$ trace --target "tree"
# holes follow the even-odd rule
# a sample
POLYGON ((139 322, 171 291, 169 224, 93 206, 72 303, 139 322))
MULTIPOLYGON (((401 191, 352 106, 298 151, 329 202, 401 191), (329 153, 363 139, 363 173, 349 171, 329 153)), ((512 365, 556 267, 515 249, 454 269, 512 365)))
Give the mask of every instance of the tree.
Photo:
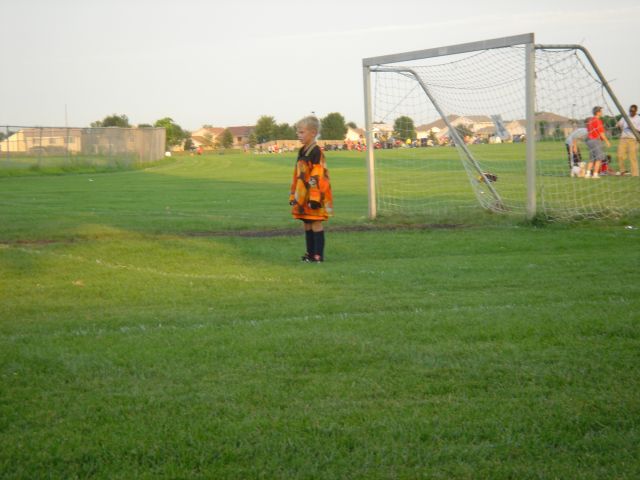
POLYGON ((327 116, 321 119, 321 136, 323 140, 344 140, 347 130, 344 117, 340 113, 334 112, 327 115, 327 116))
POLYGON ((355 122, 351 121, 347 123, 346 126, 351 128, 355 130, 356 128, 357 130, 357 126, 355 122))
POLYGON ((228 148, 232 147, 234 142, 234 138, 232 132, 227 128, 222 132, 221 136, 220 143, 223 148, 228 148))
POLYGON ((0 141, 3 141, 9 138, 15 134, 16 132, 9 129, 8 130, 7 128, 6 133, 0 133, 0 141))
POLYGON ((255 147, 257 143, 257 138, 254 132, 255 131, 252 131, 249 136, 249 144, 251 148, 255 148, 255 147))
POLYGON ((542 120, 538 122, 538 124, 540 137, 541 139, 545 139, 546 135, 547 125, 548 125, 546 121, 544 120, 542 120))
POLYGON ((557 123, 556 122, 554 131, 553 136, 555 140, 559 140, 564 138, 564 136, 563 132, 559 123, 557 123))
POLYGON ((156 121, 154 124, 155 127, 160 127, 165 128, 166 132, 166 148, 170 150, 170 147, 182 144, 186 139, 190 137, 190 133, 184 130, 169 117, 166 117, 156 121))
POLYGON ((152 128, 154 127, 150 124, 145 123, 141 124, 138 124, 138 128, 152 128))
POLYGON ((474 133, 473 132, 469 127, 468 125, 464 124, 460 124, 455 127, 455 128, 462 140, 463 140, 467 137, 473 137, 474 133))
POLYGON ((275 135, 277 126, 274 117, 270 116, 261 116, 258 120, 254 129, 254 131, 257 143, 263 143, 272 140, 276 140, 275 135))
POLYGON ((204 134, 203 138, 205 139, 206 145, 210 147, 214 145, 213 139, 213 135, 209 132, 208 132, 204 134))
POLYGON ((287 123, 283 123, 275 126, 275 139, 282 140, 293 140, 297 139, 297 136, 295 128, 287 123))
POLYGON ((608 135, 612 137, 618 137, 621 133, 621 131, 617 124, 617 123, 622 117, 621 115, 615 116, 603 115, 602 118, 603 124, 606 130, 608 135))
POLYGON ((121 115, 113 114, 114 115, 106 116, 103 120, 95 121, 90 124, 91 127, 115 127, 130 128, 129 120, 126 114, 121 115))
POLYGON ((410 117, 406 116, 399 116, 394 122, 394 136, 398 139, 407 140, 405 139, 409 138, 413 140, 417 138, 417 134, 415 130, 414 121, 410 117))

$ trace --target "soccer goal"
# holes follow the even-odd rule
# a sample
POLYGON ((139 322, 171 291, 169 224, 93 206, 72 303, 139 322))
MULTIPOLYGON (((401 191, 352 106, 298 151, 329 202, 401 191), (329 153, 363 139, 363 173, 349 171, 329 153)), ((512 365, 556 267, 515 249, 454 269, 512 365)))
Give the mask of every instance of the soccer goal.
POLYGON ((380 214, 420 215, 438 219, 475 215, 483 211, 564 219, 617 216, 639 212, 640 178, 618 174, 616 154, 617 120, 622 117, 630 124, 626 109, 620 103, 589 52, 580 45, 537 45, 532 33, 523 35, 363 59, 369 187, 369 217, 374 218, 380 214), (599 180, 581 176, 589 166, 589 151, 583 140, 577 142, 584 164, 575 168, 570 162, 565 140, 575 130, 582 128, 596 106, 602 107, 603 117, 612 146, 606 152, 611 158, 603 163, 599 180))

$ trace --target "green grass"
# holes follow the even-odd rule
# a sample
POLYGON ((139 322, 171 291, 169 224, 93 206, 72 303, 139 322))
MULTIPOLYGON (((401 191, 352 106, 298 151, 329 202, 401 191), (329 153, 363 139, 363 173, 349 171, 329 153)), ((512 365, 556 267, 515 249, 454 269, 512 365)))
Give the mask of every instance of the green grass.
POLYGON ((640 325, 640 236, 636 220, 551 225, 541 228, 492 216, 456 228, 388 229, 389 225, 430 220, 387 218, 378 225, 366 221, 366 179, 363 155, 328 153, 338 212, 327 228, 327 261, 319 266, 296 261, 303 250, 303 236, 244 237, 238 233, 301 228, 288 216, 287 198, 292 156, 225 155, 183 158, 145 170, 91 175, 0 177, 0 478, 553 478, 632 479, 640 476, 640 325), (344 230, 354 225, 381 229, 357 232, 344 230))
MULTIPOLYGON (((480 175, 463 154, 471 175, 465 172, 457 150, 450 147, 389 150, 376 151, 376 174, 378 181, 378 193, 382 210, 396 215, 405 212, 422 215, 463 218, 467 222, 477 223, 479 218, 487 217, 470 187, 469 176, 474 180, 480 175)), ((568 167, 564 142, 549 142, 536 143, 536 198, 539 212, 547 218, 564 221, 585 218, 604 218, 615 219, 630 215, 640 215, 640 182, 638 178, 611 176, 594 181, 569 177, 568 167)), ((481 170, 497 175, 498 181, 492 184, 499 198, 495 197, 487 186, 481 183, 475 190, 486 206, 499 204, 512 219, 525 216, 527 209, 527 192, 525 143, 496 145, 472 145, 467 147, 481 170)), ((618 168, 614 155, 611 166, 613 172, 618 168)), ((582 151, 586 161, 589 153, 582 151)))
POLYGON ((0 177, 56 175, 109 173, 146 168, 155 165, 161 165, 167 163, 165 159, 152 162, 141 162, 131 156, 123 156, 119 157, 113 156, 86 155, 58 156, 33 156, 17 154, 10 156, 5 152, 0 157, 0 177))

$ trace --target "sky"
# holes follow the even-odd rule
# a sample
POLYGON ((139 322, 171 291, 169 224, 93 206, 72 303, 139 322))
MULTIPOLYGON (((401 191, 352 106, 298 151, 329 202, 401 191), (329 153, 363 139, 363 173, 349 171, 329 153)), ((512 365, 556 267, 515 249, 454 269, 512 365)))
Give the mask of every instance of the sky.
POLYGON ((640 102, 640 63, 636 58, 640 1, 620 0, 611 3, 600 0, 539 0, 528 2, 495 0, 450 2, 422 0, 311 1, 295 0, 0 0, 0 126, 86 126, 111 114, 127 115, 131 124, 150 123, 167 116, 187 130, 195 130, 206 124, 222 127, 254 124, 261 115, 273 116, 278 123, 292 123, 312 112, 321 117, 335 111, 361 127, 364 123, 362 58, 371 57, 534 32, 537 43, 554 44, 580 43, 589 49, 623 105, 640 102))

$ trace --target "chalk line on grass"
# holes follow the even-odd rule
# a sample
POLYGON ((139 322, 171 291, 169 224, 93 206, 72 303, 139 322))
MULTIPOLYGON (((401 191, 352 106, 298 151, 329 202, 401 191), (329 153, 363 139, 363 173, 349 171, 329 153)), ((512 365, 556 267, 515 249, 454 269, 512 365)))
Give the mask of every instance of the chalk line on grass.
POLYGON ((267 277, 261 278, 250 278, 243 274, 196 274, 188 273, 170 272, 148 267, 143 267, 127 264, 114 263, 97 258, 91 259, 76 255, 58 253, 20 247, 11 247, 15 250, 30 254, 44 255, 48 255, 59 258, 67 259, 79 262, 95 264, 108 269, 133 271, 133 272, 169 278, 177 278, 195 280, 233 280, 245 282, 261 280, 262 281, 273 281, 273 279, 267 277))

